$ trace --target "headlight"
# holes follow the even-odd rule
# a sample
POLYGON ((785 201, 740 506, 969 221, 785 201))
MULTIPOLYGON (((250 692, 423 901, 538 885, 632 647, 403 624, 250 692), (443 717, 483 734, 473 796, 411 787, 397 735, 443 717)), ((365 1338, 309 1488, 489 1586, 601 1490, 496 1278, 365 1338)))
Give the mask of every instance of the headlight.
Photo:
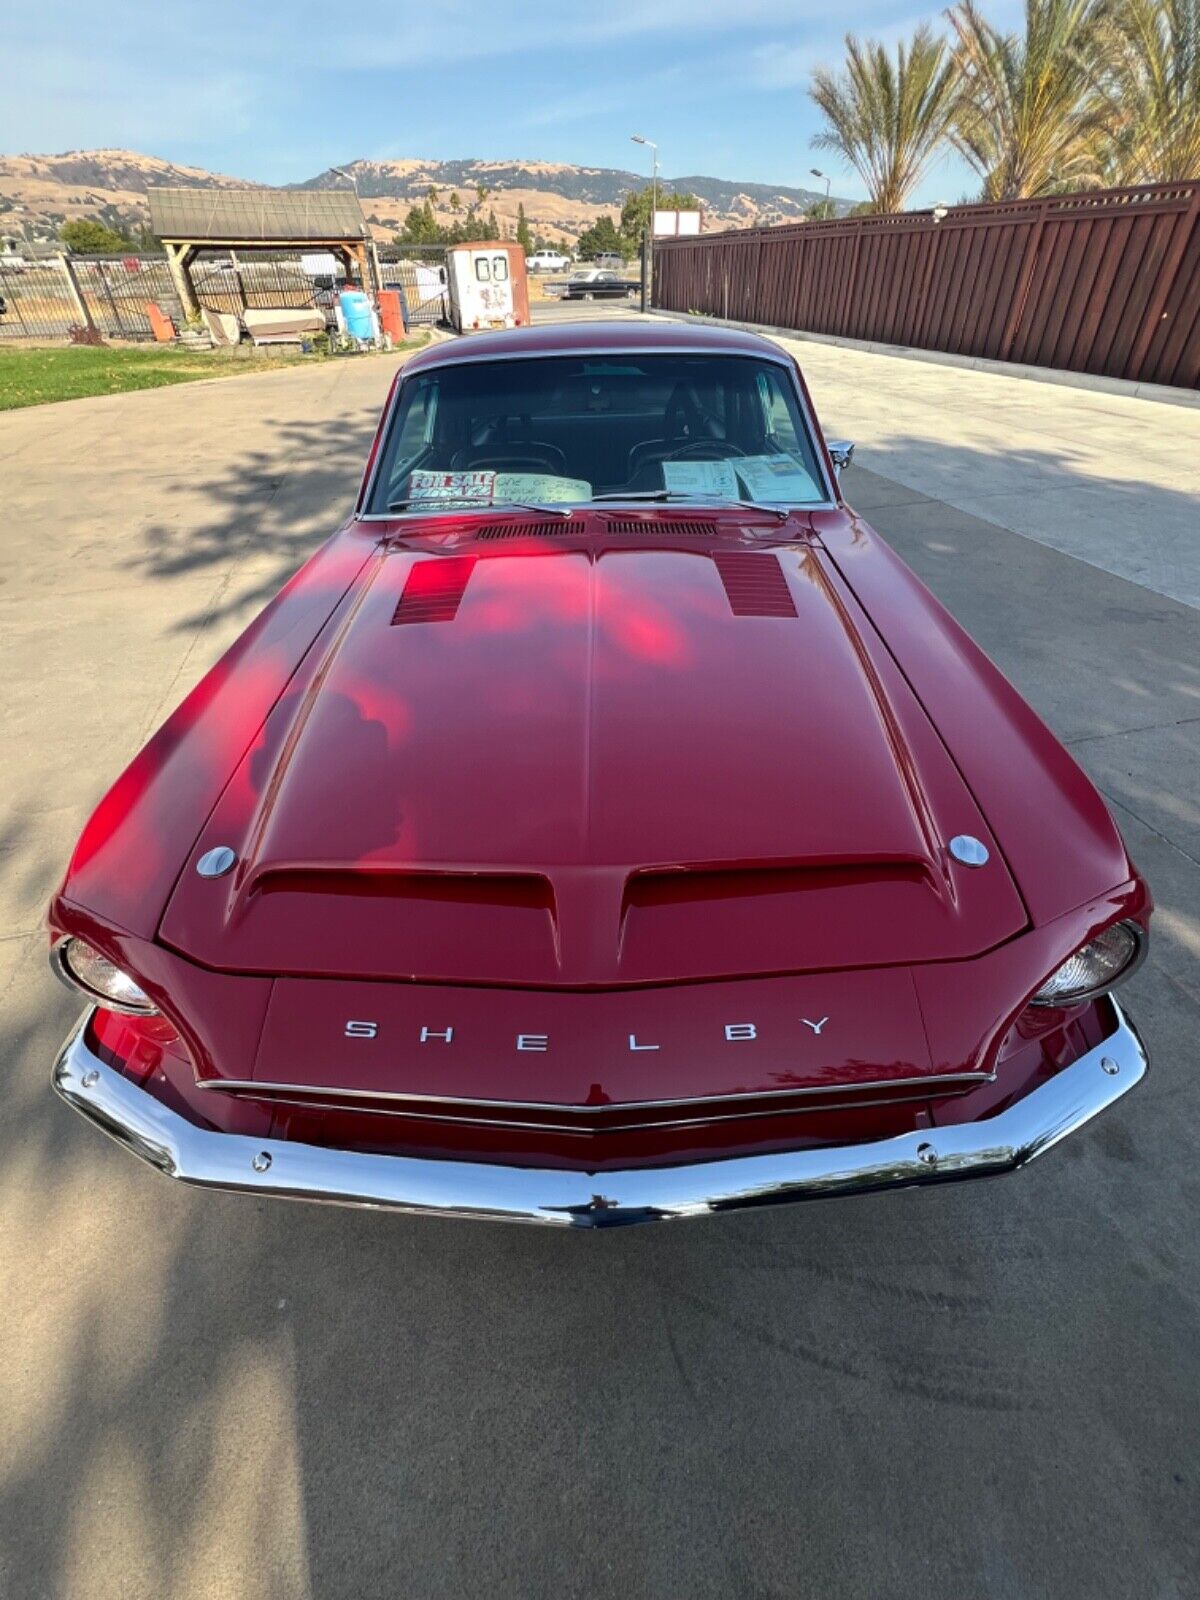
POLYGON ((156 1008, 135 979, 85 941, 75 937, 69 937, 60 941, 53 949, 51 959, 56 971, 68 984, 105 1008, 128 1014, 155 1014, 156 1008))
POLYGON ((1030 1005, 1070 1005, 1094 998, 1105 992, 1138 968, 1146 952, 1146 937, 1141 927, 1129 922, 1119 922, 1110 927, 1078 950, 1053 973, 1031 998, 1030 1005))

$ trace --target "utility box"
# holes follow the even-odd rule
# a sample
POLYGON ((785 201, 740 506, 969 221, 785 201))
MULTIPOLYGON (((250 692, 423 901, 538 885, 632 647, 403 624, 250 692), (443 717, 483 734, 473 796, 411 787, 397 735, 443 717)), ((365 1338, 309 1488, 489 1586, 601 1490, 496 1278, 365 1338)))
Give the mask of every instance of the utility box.
POLYGON ((460 244, 448 248, 446 267, 450 317, 453 327, 460 333, 528 326, 530 321, 525 254, 521 245, 513 243, 484 241, 460 244))

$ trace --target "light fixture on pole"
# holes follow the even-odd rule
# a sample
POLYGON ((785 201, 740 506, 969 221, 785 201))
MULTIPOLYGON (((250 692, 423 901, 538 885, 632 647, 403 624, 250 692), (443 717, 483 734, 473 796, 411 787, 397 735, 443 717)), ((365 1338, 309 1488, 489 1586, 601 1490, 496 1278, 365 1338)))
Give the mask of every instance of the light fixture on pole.
MULTIPOLYGON (((358 190, 356 176, 348 170, 337 167, 330 167, 330 173, 345 179, 351 183, 359 209, 361 214, 361 200, 358 190)), ((382 286, 382 276, 377 251, 373 237, 368 236, 371 258, 377 287, 382 286)), ((369 287, 364 283, 363 288, 369 287)))
POLYGON ((828 202, 830 196, 831 178, 818 169, 810 169, 811 174, 824 181, 826 188, 825 198, 828 202))
POLYGON ((649 225, 646 240, 646 268, 642 290, 642 311, 647 311, 647 285, 652 293, 653 277, 653 257, 655 220, 657 209, 658 167, 658 145, 640 134, 633 134, 631 141, 652 149, 652 189, 649 225))

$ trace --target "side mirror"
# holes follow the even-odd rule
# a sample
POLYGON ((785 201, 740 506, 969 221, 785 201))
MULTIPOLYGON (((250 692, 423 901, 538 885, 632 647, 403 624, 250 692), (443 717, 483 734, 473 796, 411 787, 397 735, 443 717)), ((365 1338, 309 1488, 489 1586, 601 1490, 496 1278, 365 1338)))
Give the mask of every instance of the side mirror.
POLYGON ((855 450, 855 445, 853 441, 845 440, 827 440, 827 446, 835 471, 838 476, 851 464, 855 450))

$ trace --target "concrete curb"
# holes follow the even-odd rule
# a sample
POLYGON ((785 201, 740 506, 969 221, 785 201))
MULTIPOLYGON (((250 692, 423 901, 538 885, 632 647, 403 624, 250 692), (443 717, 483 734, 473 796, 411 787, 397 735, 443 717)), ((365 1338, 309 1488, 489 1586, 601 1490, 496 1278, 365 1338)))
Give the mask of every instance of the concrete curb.
POLYGON ((655 308, 649 314, 667 319, 754 332, 801 341, 1010 377, 1173 405, 1200 409, 1200 392, 1073 371, 1044 368, 924 349, 871 342, 771 325, 762 325, 692 313, 670 312, 655 308))

